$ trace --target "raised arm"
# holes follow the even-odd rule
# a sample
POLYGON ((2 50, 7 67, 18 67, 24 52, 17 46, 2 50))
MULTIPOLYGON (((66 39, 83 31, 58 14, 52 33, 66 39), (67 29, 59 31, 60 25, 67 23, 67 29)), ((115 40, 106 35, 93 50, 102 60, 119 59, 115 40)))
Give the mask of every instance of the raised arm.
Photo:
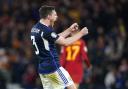
POLYGON ((70 35, 71 32, 78 29, 78 25, 79 24, 75 23, 73 24, 69 27, 69 28, 62 32, 57 35, 61 36, 64 37, 64 38, 70 35))
POLYGON ((83 29, 74 35, 70 37, 66 38, 65 38, 62 36, 59 37, 56 41, 56 43, 62 45, 67 46, 73 43, 78 40, 83 36, 88 34, 88 30, 85 26, 83 29))

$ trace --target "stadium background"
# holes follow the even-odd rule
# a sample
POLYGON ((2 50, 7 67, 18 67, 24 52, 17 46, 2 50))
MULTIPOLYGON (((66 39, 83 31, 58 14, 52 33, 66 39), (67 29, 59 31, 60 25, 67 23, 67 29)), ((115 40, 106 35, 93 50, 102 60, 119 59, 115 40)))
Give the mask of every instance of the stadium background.
POLYGON ((62 30, 66 28, 74 22, 78 22, 80 25, 80 27, 87 26, 89 30, 89 35, 82 38, 87 41, 88 47, 89 52, 88 52, 90 60, 93 66, 91 76, 85 69, 85 74, 82 82, 79 89, 128 89, 128 0, 0 0, 0 89, 42 89, 41 85, 40 80, 36 71, 37 65, 37 61, 32 55, 32 51, 29 36, 31 28, 39 19, 38 12, 39 7, 43 4, 51 5, 55 5, 58 12, 59 19, 58 20, 55 27, 57 33, 61 32, 62 30))

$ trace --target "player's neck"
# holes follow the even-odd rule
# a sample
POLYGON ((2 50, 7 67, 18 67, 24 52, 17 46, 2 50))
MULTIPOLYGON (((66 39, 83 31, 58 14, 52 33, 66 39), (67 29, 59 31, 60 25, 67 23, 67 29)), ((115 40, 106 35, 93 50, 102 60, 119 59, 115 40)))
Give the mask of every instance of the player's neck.
POLYGON ((50 25, 50 21, 46 19, 45 21, 45 19, 41 19, 40 22, 40 23, 49 27, 50 25))

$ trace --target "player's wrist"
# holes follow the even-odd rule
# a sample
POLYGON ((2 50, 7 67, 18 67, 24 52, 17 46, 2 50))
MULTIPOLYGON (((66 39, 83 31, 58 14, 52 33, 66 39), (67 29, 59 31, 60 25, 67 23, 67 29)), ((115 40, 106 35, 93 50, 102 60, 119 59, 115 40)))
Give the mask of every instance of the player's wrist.
POLYGON ((81 31, 79 32, 83 37, 85 34, 85 33, 81 31))
POLYGON ((72 32, 72 27, 69 27, 68 30, 70 32, 72 32))

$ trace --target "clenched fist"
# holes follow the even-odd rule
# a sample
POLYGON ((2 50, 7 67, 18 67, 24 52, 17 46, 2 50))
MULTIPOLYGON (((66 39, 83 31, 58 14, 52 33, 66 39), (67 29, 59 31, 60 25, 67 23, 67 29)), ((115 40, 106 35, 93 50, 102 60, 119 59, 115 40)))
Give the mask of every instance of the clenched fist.
POLYGON ((69 27, 71 32, 78 30, 78 26, 79 27, 77 23, 72 24, 70 27, 69 27))
POLYGON ((88 34, 88 30, 87 27, 83 27, 85 28, 82 28, 80 32, 84 35, 87 35, 88 34))

